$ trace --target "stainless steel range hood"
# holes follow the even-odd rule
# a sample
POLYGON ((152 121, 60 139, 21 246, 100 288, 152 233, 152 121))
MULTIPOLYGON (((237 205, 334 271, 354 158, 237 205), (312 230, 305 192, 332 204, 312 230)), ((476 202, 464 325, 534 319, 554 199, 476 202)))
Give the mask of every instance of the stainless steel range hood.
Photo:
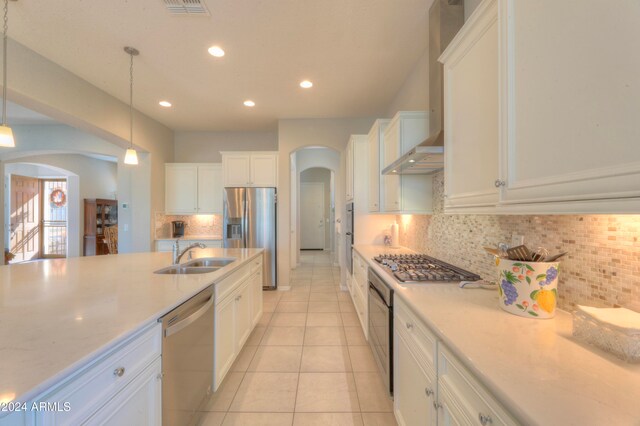
POLYGON ((382 175, 405 174, 430 174, 442 169, 444 164, 444 148, 441 144, 437 144, 438 140, 443 140, 443 132, 439 131, 434 137, 428 139, 424 142, 414 148, 382 170, 382 175))
POLYGON ((443 66, 437 60, 460 29, 464 23, 464 2, 459 0, 435 0, 429 10, 429 95, 430 115, 429 119, 430 135, 424 142, 417 146, 382 170, 382 175, 405 174, 429 174, 440 170, 444 167, 443 96, 443 66))

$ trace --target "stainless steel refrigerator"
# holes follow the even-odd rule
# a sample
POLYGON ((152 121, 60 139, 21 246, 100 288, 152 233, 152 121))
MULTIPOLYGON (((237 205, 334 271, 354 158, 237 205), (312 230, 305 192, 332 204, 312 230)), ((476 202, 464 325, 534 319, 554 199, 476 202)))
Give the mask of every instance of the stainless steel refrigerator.
POLYGON ((258 188, 230 187, 224 189, 224 207, 223 240, 225 248, 265 248, 263 276, 264 278, 263 288, 272 290, 277 288, 276 247, 276 188, 258 188))

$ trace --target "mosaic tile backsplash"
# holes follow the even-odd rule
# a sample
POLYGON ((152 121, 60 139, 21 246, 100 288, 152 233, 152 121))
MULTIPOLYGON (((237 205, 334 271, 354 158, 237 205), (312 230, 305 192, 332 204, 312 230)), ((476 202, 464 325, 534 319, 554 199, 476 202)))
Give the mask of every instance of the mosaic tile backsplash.
POLYGON ((156 238, 170 238, 172 235, 172 227, 171 222, 177 220, 181 220, 187 223, 185 230, 185 236, 207 236, 222 237, 222 229, 223 215, 166 215, 163 213, 155 213, 155 232, 156 238))
POLYGON ((640 215, 444 215, 444 173, 438 173, 434 178, 434 215, 402 215, 397 218, 400 228, 400 244, 411 249, 428 254, 476 273, 489 280, 496 280, 497 272, 492 257, 484 252, 483 246, 496 246, 500 242, 510 243, 512 234, 523 235, 527 246, 533 248, 543 246, 553 253, 563 251, 570 252, 561 262, 558 287, 559 307, 570 311, 578 304, 601 307, 616 307, 621 306, 640 311, 640 215))

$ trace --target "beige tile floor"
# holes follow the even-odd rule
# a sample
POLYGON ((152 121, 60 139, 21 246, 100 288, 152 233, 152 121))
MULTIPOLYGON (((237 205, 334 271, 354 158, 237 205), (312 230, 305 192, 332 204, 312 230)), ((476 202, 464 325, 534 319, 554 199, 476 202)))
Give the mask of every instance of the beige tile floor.
POLYGON ((387 393, 353 307, 349 294, 339 289, 339 269, 332 266, 329 254, 322 252, 302 252, 300 266, 292 272, 291 291, 264 292, 264 314, 223 384, 213 397, 203 418, 202 426, 237 425, 258 426, 262 425, 285 426, 327 425, 344 426, 396 426, 392 411, 392 402, 387 393))

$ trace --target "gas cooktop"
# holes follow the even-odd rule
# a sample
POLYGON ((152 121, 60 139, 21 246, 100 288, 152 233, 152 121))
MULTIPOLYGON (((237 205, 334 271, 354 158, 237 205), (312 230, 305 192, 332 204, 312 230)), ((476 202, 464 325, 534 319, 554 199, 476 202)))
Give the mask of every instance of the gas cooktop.
POLYGON ((482 279, 478 275, 423 254, 380 254, 373 259, 397 280, 404 283, 431 281, 476 281, 482 279))

